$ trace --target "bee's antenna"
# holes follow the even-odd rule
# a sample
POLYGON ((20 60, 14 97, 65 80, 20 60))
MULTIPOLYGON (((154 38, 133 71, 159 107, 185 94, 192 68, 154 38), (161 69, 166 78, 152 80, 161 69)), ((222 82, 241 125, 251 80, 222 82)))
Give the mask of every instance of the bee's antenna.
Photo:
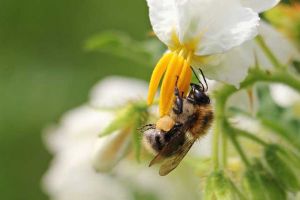
POLYGON ((200 71, 206 86, 205 92, 206 91, 208 91, 208 85, 206 79, 202 70, 200 69, 202 68, 197 69, 200 71))
POLYGON ((203 93, 205 89, 203 84, 200 80, 193 68, 192 66, 191 68, 195 76, 201 85, 203 89, 203 93))

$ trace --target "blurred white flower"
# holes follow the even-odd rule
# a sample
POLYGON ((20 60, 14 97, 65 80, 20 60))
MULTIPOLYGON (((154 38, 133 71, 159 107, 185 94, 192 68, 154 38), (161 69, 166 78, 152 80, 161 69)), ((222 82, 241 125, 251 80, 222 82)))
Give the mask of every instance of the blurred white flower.
POLYGON ((294 103, 299 102, 300 102, 300 95, 298 92, 287 86, 282 84, 271 84, 270 87, 271 96, 277 104, 283 107, 288 107, 293 105, 294 103))
POLYGON ((50 166, 43 178, 43 189, 49 195, 52 200, 96 200, 100 199, 111 200, 134 200, 137 192, 141 197, 149 195, 155 199, 161 200, 176 199, 181 199, 187 196, 193 199, 197 198, 199 189, 196 183, 196 178, 191 176, 185 180, 185 179, 173 177, 163 178, 159 176, 156 168, 148 168, 147 165, 142 164, 138 167, 136 163, 124 160, 113 169, 114 165, 125 155, 125 151, 129 144, 127 135, 117 131, 103 138, 98 138, 99 132, 109 125, 114 118, 112 112, 95 108, 100 107, 109 107, 112 109, 115 105, 120 106, 129 101, 139 99, 146 95, 147 89, 147 85, 141 81, 116 77, 112 77, 104 80, 95 86, 91 93, 91 101, 92 107, 87 104, 79 107, 66 113, 62 118, 58 126, 49 127, 44 135, 45 143, 49 150, 54 156, 50 166), (93 164, 105 170, 111 169, 111 173, 96 173, 93 164), (108 149, 119 150, 113 153, 108 149), (188 189, 186 184, 191 184, 188 189), (117 149, 115 145, 120 145, 117 149))
POLYGON ((99 198, 111 200, 124 199, 132 199, 131 193, 125 189, 119 182, 108 175, 97 175, 92 167, 92 148, 99 132, 109 121, 110 116, 105 113, 101 113, 85 105, 84 105, 65 114, 62 119, 59 127, 51 128, 46 131, 45 141, 54 156, 49 169, 43 179, 43 187, 46 193, 49 194, 51 199, 56 200, 98 200, 99 198), (115 188, 113 193, 110 188, 115 188))
MULTIPOLYGON (((169 50, 160 60, 153 71, 150 83, 148 97, 148 103, 151 104, 163 74, 165 73, 161 88, 159 107, 161 116, 168 114, 171 107, 173 91, 175 87, 176 77, 179 77, 178 84, 179 90, 187 93, 192 74, 190 66, 197 67, 201 67, 211 60, 210 56, 228 51, 232 48, 242 44, 244 42, 253 38, 257 35, 257 28, 259 21, 258 14, 251 9, 243 6, 239 0, 228 0, 224 1, 216 0, 147 0, 149 11, 150 20, 153 29, 158 38, 167 45, 169 50)), ((215 70, 213 74, 209 77, 216 80, 227 72, 221 69, 219 71, 215 70)), ((235 65, 235 70, 239 72, 239 67, 235 65)), ((226 80, 231 84, 231 79, 226 80)))

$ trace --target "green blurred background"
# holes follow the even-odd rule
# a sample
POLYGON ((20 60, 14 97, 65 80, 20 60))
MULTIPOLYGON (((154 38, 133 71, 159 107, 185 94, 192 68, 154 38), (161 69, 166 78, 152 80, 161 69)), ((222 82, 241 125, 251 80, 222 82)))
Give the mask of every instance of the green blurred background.
POLYGON ((143 67, 125 60, 104 54, 84 51, 84 43, 90 37, 104 30, 118 30, 127 32, 134 38, 142 40, 147 37, 147 33, 150 29, 147 12, 146 2, 139 0, 124 1, 120 0, 90 0, 86 1, 78 0, 0 0, 0 7, 0 143, 0 189, 1 199, 10 200, 38 200, 47 199, 46 195, 42 193, 40 186, 40 180, 51 158, 43 146, 41 132, 46 125, 58 121, 60 116, 67 110, 77 106, 88 99, 88 90, 100 79, 111 74, 118 75, 127 75, 147 79, 151 73, 145 73, 143 67))

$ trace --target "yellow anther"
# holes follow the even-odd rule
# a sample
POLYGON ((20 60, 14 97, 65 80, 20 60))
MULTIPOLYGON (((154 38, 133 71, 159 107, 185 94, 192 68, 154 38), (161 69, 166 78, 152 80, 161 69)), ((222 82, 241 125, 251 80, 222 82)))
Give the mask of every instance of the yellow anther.
POLYGON ((160 101, 159 105, 160 113, 161 116, 168 114, 172 104, 174 93, 175 85, 177 77, 180 75, 182 70, 184 58, 176 54, 174 58, 170 63, 167 69, 167 71, 162 84, 160 96, 160 101))
POLYGON ((163 75, 167 68, 169 62, 173 55, 173 53, 166 53, 168 54, 164 54, 157 64, 152 74, 149 86, 147 102, 150 106, 153 102, 154 97, 161 79, 163 75))

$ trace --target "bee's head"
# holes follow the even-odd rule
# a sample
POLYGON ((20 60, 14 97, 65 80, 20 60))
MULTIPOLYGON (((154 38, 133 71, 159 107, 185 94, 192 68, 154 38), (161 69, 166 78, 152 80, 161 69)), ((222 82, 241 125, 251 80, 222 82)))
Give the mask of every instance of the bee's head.
POLYGON ((191 89, 187 97, 187 100, 194 104, 199 104, 197 105, 204 104, 209 104, 210 102, 210 98, 205 94, 205 90, 204 90, 203 86, 193 83, 190 84, 191 88, 191 89))

